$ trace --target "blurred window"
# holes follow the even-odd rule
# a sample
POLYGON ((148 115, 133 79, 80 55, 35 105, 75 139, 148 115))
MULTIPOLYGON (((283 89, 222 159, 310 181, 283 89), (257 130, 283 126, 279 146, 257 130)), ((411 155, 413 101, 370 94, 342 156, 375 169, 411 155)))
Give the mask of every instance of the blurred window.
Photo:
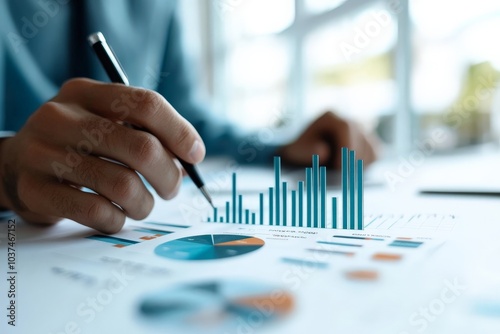
POLYGON ((488 0, 463 1, 439 0, 273 0, 217 0, 209 12, 212 24, 213 93, 220 111, 228 118, 249 129, 264 127, 291 130, 284 132, 290 134, 323 111, 332 110, 359 122, 369 130, 377 131, 390 150, 401 152, 417 146, 438 128, 446 134, 441 142, 435 143, 437 150, 447 150, 492 140, 500 129, 500 112, 495 91, 500 63, 500 49, 496 44, 495 32, 500 31, 500 3, 488 0))

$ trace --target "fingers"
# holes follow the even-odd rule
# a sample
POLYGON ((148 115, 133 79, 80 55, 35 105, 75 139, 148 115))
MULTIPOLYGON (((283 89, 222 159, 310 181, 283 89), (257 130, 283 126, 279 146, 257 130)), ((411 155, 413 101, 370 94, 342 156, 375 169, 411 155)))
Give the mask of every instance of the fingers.
POLYGON ((158 194, 164 199, 172 199, 178 193, 182 179, 182 172, 180 167, 171 153, 167 151, 156 137, 148 133, 141 131, 127 128, 118 124, 116 129, 113 133, 106 136, 103 140, 103 144, 95 147, 93 154, 118 161, 141 173, 151 184, 158 194))
POLYGON ((30 212, 36 212, 39 216, 60 217, 67 218, 105 233, 116 233, 123 227, 125 220, 125 215, 119 208, 103 197, 95 194, 85 193, 79 190, 58 182, 56 180, 40 178, 33 175, 26 175, 19 180, 19 194, 22 198, 27 208, 30 212))
POLYGON ((119 205, 123 210, 126 216, 139 220, 146 218, 153 209, 154 201, 153 197, 146 188, 136 172, 125 167, 91 156, 83 159, 81 163, 74 167, 73 171, 64 175, 66 181, 72 184, 85 187, 91 189, 108 200, 119 205))
POLYGON ((320 163, 336 168, 340 168, 341 164, 341 147, 347 147, 352 150, 356 150, 358 158, 363 159, 366 166, 374 161, 376 157, 373 145, 368 138, 356 124, 347 121, 330 112, 327 112, 318 118, 292 143, 282 148, 279 152, 283 157, 286 162, 299 165, 309 165, 311 162, 311 155, 316 154, 320 155, 320 163))
POLYGON ((319 120, 322 127, 317 130, 324 134, 323 136, 324 140, 328 143, 332 152, 335 152, 330 160, 335 168, 340 168, 341 164, 340 148, 347 147, 352 150, 355 150, 358 158, 363 160, 366 167, 375 160, 375 153, 373 144, 369 141, 367 136, 363 131, 360 126, 353 122, 348 121, 339 117, 333 113, 327 111, 319 120))
POLYGON ((324 141, 318 139, 314 140, 312 137, 311 140, 302 137, 298 139, 298 140, 291 144, 286 146, 277 152, 282 158, 284 162, 290 164, 300 166, 309 166, 312 161, 312 155, 319 155, 321 164, 327 164, 331 151, 329 145, 324 141))
POLYGON ((374 147, 376 140, 374 139, 369 140, 369 137, 364 132, 358 124, 345 120, 330 112, 329 112, 324 115, 323 124, 331 126, 330 129, 322 130, 328 133, 327 139, 331 145, 331 149, 337 152, 333 157, 332 161, 335 168, 340 168, 341 162, 340 149, 343 147, 347 147, 352 150, 356 150, 357 158, 364 160, 365 167, 373 162, 376 158, 375 149, 374 147), (331 130, 334 128, 338 130, 331 130))
POLYGON ((201 138, 192 125, 181 116, 177 112, 162 96, 155 92, 148 90, 116 84, 108 84, 86 79, 75 79, 67 82, 61 90, 59 101, 71 101, 96 114, 108 119, 124 121, 146 129, 159 139, 163 146, 177 156, 190 163, 198 163, 202 161, 205 155, 205 147, 201 138))
POLYGON ((155 201, 136 172, 124 166, 92 156, 76 156, 76 150, 69 160, 67 153, 43 144, 32 144, 23 160, 23 164, 32 166, 30 170, 24 172, 30 175, 43 175, 47 178, 57 181, 61 185, 68 187, 73 186, 90 188, 109 202, 117 204, 126 216, 139 220, 147 217, 152 210, 155 201))
POLYGON ((326 113, 321 116, 312 122, 294 142, 286 146, 278 152, 283 156, 285 162, 303 166, 311 165, 311 155, 319 155, 321 164, 329 166, 335 163, 336 151, 340 152, 340 147, 345 146, 349 144, 348 136, 349 134, 348 123, 331 113, 326 113))
MULTIPOLYGON (((171 199, 178 193, 182 180, 182 170, 170 152, 167 151, 157 137, 143 131, 132 129, 116 123, 111 126, 102 126, 105 119, 99 116, 89 113, 77 106, 72 106, 72 111, 67 105, 61 104, 57 106, 59 113, 72 114, 72 121, 58 131, 58 138, 51 139, 55 145, 65 147, 65 157, 61 159, 72 168, 76 161, 80 161, 86 157, 95 157, 86 161, 103 165, 103 160, 97 157, 103 157, 120 162, 142 174, 150 183, 161 197, 165 199, 171 199), (75 113, 75 109, 79 110, 75 113)), ((46 132, 45 137, 50 137, 50 133, 46 132)), ((131 178, 124 181, 132 183, 131 178)), ((122 178, 128 178, 121 172, 122 178)), ((111 194, 107 194, 106 197, 111 198, 111 194)), ((95 169, 88 168, 89 172, 95 169)), ((105 175, 96 175, 102 178, 105 175)))

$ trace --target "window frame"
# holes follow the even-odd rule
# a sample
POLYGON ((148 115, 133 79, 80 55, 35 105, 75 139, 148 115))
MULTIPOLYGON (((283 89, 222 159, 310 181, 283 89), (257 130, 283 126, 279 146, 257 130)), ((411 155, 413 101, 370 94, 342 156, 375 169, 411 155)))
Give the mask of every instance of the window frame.
MULTIPOLYGON (((295 17, 290 26, 276 35, 288 39, 291 44, 291 66, 293 70, 289 81, 288 96, 293 100, 290 105, 296 106, 290 112, 299 119, 304 116, 305 106, 305 92, 304 85, 305 79, 303 46, 306 37, 318 28, 336 19, 350 15, 364 8, 378 4, 394 4, 398 6, 398 11, 394 13, 397 26, 397 36, 394 51, 394 72, 397 89, 394 113, 392 153, 397 154, 402 154, 411 150, 417 134, 418 128, 413 121, 415 117, 411 104, 411 69, 412 35, 409 8, 409 0, 347 0, 336 7, 319 13, 313 13, 308 11, 304 0, 294 0, 295 17)), ((213 71, 212 80, 212 85, 214 96, 214 102, 220 112, 226 115, 229 111, 224 101, 227 101, 227 73, 224 65, 228 54, 228 49, 222 36, 224 9, 211 6, 208 12, 211 32, 213 37, 211 42, 213 71)), ((227 6, 236 6, 239 0, 218 0, 218 2, 227 2, 227 6)))

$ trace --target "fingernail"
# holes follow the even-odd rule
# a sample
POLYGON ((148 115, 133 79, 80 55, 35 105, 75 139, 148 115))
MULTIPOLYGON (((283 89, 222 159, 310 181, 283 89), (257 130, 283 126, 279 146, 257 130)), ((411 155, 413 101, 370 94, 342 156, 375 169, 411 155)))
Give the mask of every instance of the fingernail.
POLYGON ((189 152, 189 156, 192 161, 196 163, 201 161, 204 159, 205 153, 205 148, 203 144, 198 140, 196 140, 193 144, 192 148, 189 152))

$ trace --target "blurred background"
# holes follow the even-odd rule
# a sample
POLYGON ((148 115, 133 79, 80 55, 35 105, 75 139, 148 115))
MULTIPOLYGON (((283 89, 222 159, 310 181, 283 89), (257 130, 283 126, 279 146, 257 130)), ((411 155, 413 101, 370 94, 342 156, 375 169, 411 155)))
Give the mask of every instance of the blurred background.
POLYGON ((448 153, 460 148, 498 141, 500 130, 500 95, 497 91, 500 66, 500 49, 496 33, 500 31, 500 2, 491 0, 457 1, 449 0, 215 0, 188 0, 180 3, 186 45, 200 89, 212 101, 216 112, 250 130, 266 127, 275 130, 277 139, 286 140, 295 134, 313 118, 326 110, 333 110, 360 123, 367 129, 377 132, 385 144, 385 155, 391 155, 408 151, 430 142, 435 152, 448 153), (437 129, 442 135, 439 140, 433 140, 437 129))

